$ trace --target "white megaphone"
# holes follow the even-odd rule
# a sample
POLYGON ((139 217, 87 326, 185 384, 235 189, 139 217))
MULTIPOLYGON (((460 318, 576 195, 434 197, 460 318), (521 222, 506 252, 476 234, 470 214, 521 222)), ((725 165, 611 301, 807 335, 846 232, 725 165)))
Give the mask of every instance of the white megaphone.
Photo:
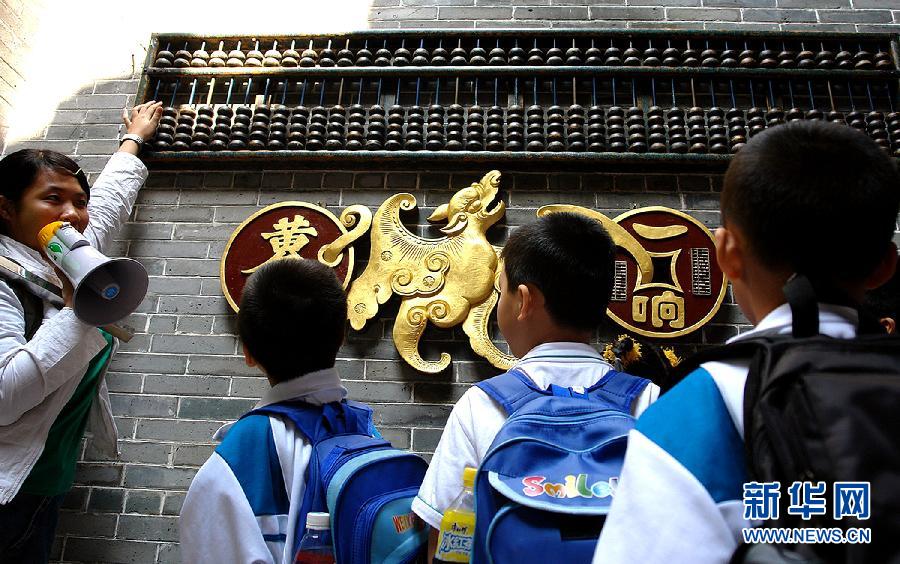
POLYGON ((76 316, 85 323, 99 327, 115 323, 126 317, 134 311, 145 297, 149 282, 147 272, 141 263, 129 258, 109 258, 92 247, 89 241, 69 223, 57 221, 47 225, 39 231, 38 239, 47 256, 70 280, 74 286, 73 309, 76 316))

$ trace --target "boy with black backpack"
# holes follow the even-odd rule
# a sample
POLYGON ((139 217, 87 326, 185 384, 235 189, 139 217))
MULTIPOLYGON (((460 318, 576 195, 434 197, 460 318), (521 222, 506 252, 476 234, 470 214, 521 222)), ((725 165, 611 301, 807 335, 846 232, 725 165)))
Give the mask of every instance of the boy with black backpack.
POLYGON ((897 250, 892 240, 900 204, 900 176, 892 159, 865 135, 841 125, 813 121, 789 123, 758 134, 734 157, 726 173, 721 200, 722 226, 716 233, 718 262, 731 281, 736 302, 756 328, 689 362, 696 368, 642 415, 632 433, 616 498, 597 546, 594 562, 738 562, 897 561, 900 515, 900 341, 884 336, 876 324, 857 315, 865 291, 887 281, 897 265, 897 250), (852 529, 871 529, 871 543, 842 543, 852 529), (754 538, 754 533, 777 533, 788 535, 754 538), (817 528, 811 537, 803 534, 806 527, 817 528))
POLYGON ((310 512, 329 513, 336 560, 343 563, 382 562, 386 555, 413 558, 425 548, 426 532, 412 517, 410 506, 426 469, 426 462, 417 456, 390 448, 374 428, 370 407, 344 399, 347 393, 335 368, 335 359, 344 337, 346 318, 346 293, 332 270, 315 260, 285 259, 267 263, 252 274, 244 288, 238 315, 238 331, 247 365, 260 367, 271 385, 254 410, 216 432, 215 439, 221 443, 193 480, 183 505, 179 524, 182 560, 194 563, 251 562, 292 564, 310 512))
POLYGON ((547 562, 576 562, 567 555, 580 554, 581 562, 590 559, 621 461, 625 435, 633 418, 655 399, 659 389, 647 380, 616 372, 589 343, 604 318, 613 282, 614 244, 602 226, 593 219, 573 213, 552 213, 515 230, 504 247, 497 315, 499 327, 518 363, 509 372, 482 382, 468 390, 454 406, 412 509, 432 527, 432 556, 443 514, 462 489, 463 468, 480 466, 475 485, 476 518, 473 561, 515 562, 515 549, 533 558, 543 550, 551 554, 547 562), (517 535, 498 534, 488 543, 488 530, 505 531, 504 507, 518 505, 523 499, 535 509, 533 525, 560 540, 559 530, 580 529, 563 547, 528 535, 541 531, 519 529, 517 535), (539 442, 554 444, 552 455, 528 459, 539 442), (538 431, 530 423, 538 416, 553 419, 538 431), (586 466, 573 451, 596 453, 586 466), (512 490, 504 493, 497 489, 498 480, 512 483, 512 490), (520 450, 508 449, 507 437, 525 446, 520 450), (601 436, 609 438, 601 446, 588 442, 601 436), (578 422, 564 416, 566 411, 584 418, 578 422), (557 472, 540 474, 558 461, 557 472), (565 506, 541 511, 557 502, 565 506))

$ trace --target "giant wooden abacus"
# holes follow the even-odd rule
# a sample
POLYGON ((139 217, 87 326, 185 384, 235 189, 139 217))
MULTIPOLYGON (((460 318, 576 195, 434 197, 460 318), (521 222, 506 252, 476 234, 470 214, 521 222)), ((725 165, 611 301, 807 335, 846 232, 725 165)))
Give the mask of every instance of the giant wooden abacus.
POLYGON ((156 138, 150 144, 153 161, 174 163, 199 158, 225 160, 280 159, 322 162, 469 162, 590 163, 689 163, 721 166, 754 135, 767 128, 793 120, 828 120, 864 131, 889 153, 900 158, 900 46, 897 35, 875 34, 725 32, 649 30, 556 30, 488 31, 371 31, 329 36, 229 37, 154 35, 138 98, 163 100, 166 105, 156 138))

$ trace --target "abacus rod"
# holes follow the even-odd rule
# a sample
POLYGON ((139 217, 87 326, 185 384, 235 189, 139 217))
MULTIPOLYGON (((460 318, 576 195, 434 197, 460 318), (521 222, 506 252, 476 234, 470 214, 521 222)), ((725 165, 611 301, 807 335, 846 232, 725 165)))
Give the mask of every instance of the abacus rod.
POLYGON ((717 107, 715 91, 714 87, 714 83, 711 79, 710 84, 710 89, 711 101, 712 107, 717 107))
POLYGON ((340 82, 339 83, 339 87, 337 101, 337 105, 341 105, 342 97, 344 86, 344 78, 341 78, 340 82))
MULTIPOLYGON (((518 104, 519 99, 518 78, 514 78, 514 96, 515 104, 518 104)), ((516 47, 518 42, 516 40, 516 47)))
POLYGON ((421 78, 417 78, 416 83, 415 98, 414 105, 419 107, 420 103, 420 96, 421 82, 421 78))
POLYGON ((657 105, 656 90, 655 79, 651 78, 651 97, 652 105, 655 106, 657 105))
MULTIPOLYGON (((558 105, 557 100, 557 82, 556 78, 553 78, 551 82, 552 103, 554 106, 558 105)), ((555 40, 554 42, 554 47, 555 45, 555 40)))
POLYGON ((808 80, 808 90, 810 107, 811 109, 815 109, 816 108, 816 104, 813 92, 812 82, 808 80))
POLYGON ((615 77, 613 77, 611 82, 612 100, 612 106, 617 106, 616 93, 616 81, 615 77))
POLYGON ((538 105, 538 92, 537 77, 534 77, 533 82, 533 105, 538 105))
POLYGON ((732 80, 729 80, 729 89, 732 108, 737 108, 736 99, 733 82, 732 80))
POLYGON ((399 105, 400 96, 401 92, 401 79, 398 77, 397 81, 396 94, 394 102, 394 105, 399 105))
MULTIPOLYGON (((325 96, 326 80, 323 79, 320 84, 320 91, 319 106, 324 106, 325 96)), ((330 43, 329 41, 329 45, 330 47, 330 43)))
POLYGON ((849 103, 850 103, 851 111, 855 111, 856 109, 855 102, 853 97, 852 88, 850 82, 847 82, 847 92, 849 103))
POLYGON ((499 106, 498 94, 498 78, 494 78, 494 97, 493 106, 499 106))
POLYGON ((694 79, 692 78, 691 77, 690 82, 691 93, 692 105, 693 107, 697 107, 696 96, 694 79))
POLYGON ((233 91, 233 88, 235 80, 233 77, 229 82, 229 86, 226 97, 226 105, 230 105, 231 103, 231 99, 233 91))
POLYGON ((832 82, 828 81, 826 83, 827 87, 828 95, 831 108, 832 111, 836 111, 834 101, 831 83, 832 82))
POLYGON ((796 107, 792 85, 792 83, 789 79, 787 82, 788 86, 790 103, 792 108, 796 107))
POLYGON ((874 111, 875 110, 875 106, 871 90, 870 84, 867 80, 866 83, 866 88, 868 100, 869 102, 870 110, 874 111))
POLYGON ((361 105, 362 104, 362 100, 364 88, 364 78, 360 78, 357 99, 357 105, 361 105))
POLYGON ((479 83, 479 79, 476 77, 474 80, 474 105, 476 106, 478 105, 479 83))
POLYGON ((157 79, 156 85, 154 91, 153 100, 158 100, 158 96, 162 80, 161 79, 157 79))
POLYGON ((439 99, 440 93, 440 78, 437 78, 435 84, 434 106, 435 105, 440 105, 439 99))
POLYGON ((774 92, 773 85, 771 80, 768 81, 768 85, 770 100, 770 108, 775 108, 776 106, 774 92))
POLYGON ((209 83, 209 87, 206 100, 206 105, 211 105, 213 95, 213 91, 215 86, 216 79, 214 78, 213 77, 209 83))
POLYGON ((253 78, 251 77, 248 78, 247 87, 245 91, 245 92, 243 104, 248 106, 249 100, 249 96, 253 78))
MULTIPOLYGON (((673 78, 670 83, 672 99, 672 105, 673 107, 677 107, 677 103, 675 85, 675 81, 673 78)), ((671 43, 668 44, 671 46, 671 43)))
POLYGON ((636 83, 635 79, 632 79, 631 82, 632 104, 633 108, 637 106, 636 83))
POLYGON ((459 90, 459 77, 457 77, 455 81, 454 102, 454 104, 458 104, 459 90))
POLYGON ((894 107, 890 86, 890 84, 886 82, 885 84, 885 88, 887 92, 887 98, 889 110, 892 114, 894 111, 894 107))
POLYGON ((376 105, 382 105, 382 93, 383 79, 379 78, 376 93, 376 105))
POLYGON ((751 107, 756 107, 756 103, 754 89, 752 80, 748 80, 750 99, 751 97, 751 107))
POLYGON ((192 83, 192 86, 191 91, 189 96, 188 105, 191 106, 194 104, 194 99, 198 82, 198 79, 195 78, 192 83))
MULTIPOLYGON (((592 106, 597 106, 597 90, 596 77, 592 77, 592 106)), ((593 40, 592 42, 592 47, 593 45, 593 40)))
POLYGON ((300 96, 298 102, 298 106, 303 106, 305 100, 305 96, 307 88, 307 79, 304 79, 301 88, 300 96))
POLYGON ((263 96, 263 100, 262 102, 264 105, 269 103, 269 100, 268 100, 270 84, 271 79, 267 77, 266 82, 264 88, 263 96))
POLYGON ((280 102, 281 105, 284 106, 286 101, 286 97, 288 88, 288 82, 286 79, 283 84, 281 101, 280 102))

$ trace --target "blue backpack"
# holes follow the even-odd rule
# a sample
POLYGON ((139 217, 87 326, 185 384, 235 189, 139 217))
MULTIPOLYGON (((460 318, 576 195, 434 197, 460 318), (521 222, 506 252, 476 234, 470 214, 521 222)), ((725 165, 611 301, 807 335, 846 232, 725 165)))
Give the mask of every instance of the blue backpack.
POLYGON ((514 369, 477 385, 504 408, 508 416, 479 467, 475 482, 476 526, 472 563, 556 562, 577 563, 591 561, 596 543, 615 491, 627 444, 627 434, 634 426, 634 419, 630 414, 631 404, 650 381, 612 370, 594 385, 580 392, 554 385, 545 390, 539 389, 530 378, 520 371, 514 369))
POLYGON ((412 513, 411 504, 418 491, 427 469, 427 463, 419 456, 394 448, 376 432, 372 423, 372 410, 367 405, 350 401, 335 402, 319 406, 294 401, 277 403, 254 410, 246 415, 277 415, 289 419, 314 447, 306 476, 307 487, 298 517, 293 547, 285 547, 295 554, 305 530, 304 526, 308 511, 329 512, 336 561, 345 564, 401 564, 413 562, 425 552, 427 545, 427 529, 412 513))

